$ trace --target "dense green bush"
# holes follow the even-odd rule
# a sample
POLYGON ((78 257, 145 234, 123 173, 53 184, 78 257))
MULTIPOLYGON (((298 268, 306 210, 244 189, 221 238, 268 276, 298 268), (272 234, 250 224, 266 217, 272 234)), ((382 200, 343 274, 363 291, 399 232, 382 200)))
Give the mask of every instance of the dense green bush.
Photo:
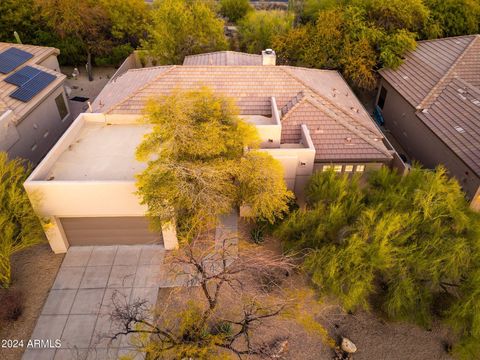
POLYGON ((304 267, 311 275, 313 283, 325 293, 335 295, 348 310, 372 307, 372 295, 376 298, 375 302, 389 318, 410 321, 428 327, 434 314, 439 314, 461 334, 463 341, 454 348, 461 358, 470 359, 480 350, 480 313, 476 310, 480 303, 480 216, 471 211, 457 181, 449 178, 442 167, 432 171, 414 167, 408 175, 403 177, 386 168, 369 174, 368 186, 360 186, 357 178, 349 179, 347 175, 340 176, 332 172, 319 172, 313 175, 307 189, 308 208, 295 211, 276 232, 285 243, 288 249, 306 252, 304 267))
POLYGON ((239 20, 243 18, 249 11, 253 10, 249 0, 220 0, 220 14, 225 17, 230 21, 235 23, 239 20))
POLYGON ((240 44, 243 49, 250 53, 254 53, 259 54, 262 50, 273 47, 273 39, 275 36, 279 36, 287 32, 293 25, 294 16, 292 13, 278 10, 267 11, 267 10, 249 12, 239 23, 240 44))

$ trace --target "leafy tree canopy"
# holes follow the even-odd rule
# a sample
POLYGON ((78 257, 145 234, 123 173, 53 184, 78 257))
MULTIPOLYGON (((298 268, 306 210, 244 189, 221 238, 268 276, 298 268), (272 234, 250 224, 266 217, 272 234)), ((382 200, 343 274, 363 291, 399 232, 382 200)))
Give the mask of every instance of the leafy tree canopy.
POLYGON ((293 26, 294 15, 293 13, 277 10, 262 10, 249 12, 239 23, 240 44, 243 49, 250 53, 260 53, 263 49, 272 48, 273 40, 274 36, 279 36, 286 33, 293 26))
POLYGON ((159 0, 154 3, 152 14, 153 23, 149 28, 149 39, 143 42, 143 47, 161 64, 181 64, 185 56, 199 53, 223 50, 227 49, 227 42, 224 32, 224 24, 223 20, 218 18, 210 3, 198 0, 186 1, 188 0, 159 0))
POLYGON ((425 5, 430 9, 430 20, 428 24, 422 32, 423 38, 433 38, 455 36, 470 34, 478 34, 480 31, 480 0, 424 0, 425 5))
POLYGON ((348 6, 335 6, 318 12, 318 16, 314 24, 309 23, 306 25, 294 28, 280 36, 275 37, 273 43, 281 62, 300 66, 337 69, 341 70, 346 78, 359 88, 368 89, 374 88, 376 84, 375 70, 382 65, 395 68, 401 64, 403 54, 407 51, 415 48, 415 34, 400 27, 396 29, 387 29, 376 23, 365 8, 350 5, 348 6))
POLYGON ((403 177, 390 170, 386 169, 371 173, 366 187, 359 186, 359 178, 350 179, 346 176, 339 176, 333 172, 319 172, 313 175, 307 189, 308 208, 294 212, 278 230, 278 234, 285 242, 289 249, 306 250, 305 267, 311 275, 313 283, 326 293, 336 295, 347 309, 370 308, 372 296, 376 296, 383 312, 393 319, 407 320, 424 325, 430 324, 433 312, 438 313, 458 330, 463 340, 454 350, 465 359, 474 357, 479 351, 480 329, 477 325, 480 321, 480 315, 476 308, 480 303, 480 216, 470 210, 458 182, 448 177, 445 168, 439 167, 434 172, 414 167, 408 175, 403 177))
POLYGON ((246 15, 248 12, 253 10, 249 0, 220 0, 220 14, 225 17, 230 21, 235 23, 246 15))
POLYGON ((268 154, 255 150, 259 143, 256 129, 239 118, 236 108, 230 99, 214 94, 208 87, 199 90, 187 91, 177 91, 170 95, 149 103, 146 109, 147 121, 154 125, 152 133, 147 136, 137 150, 137 157, 142 161, 148 161, 148 166, 144 172, 138 176, 138 192, 149 209, 149 213, 157 226, 168 221, 176 220, 180 239, 189 239, 214 225, 218 216, 229 212, 236 207, 245 204, 250 205, 253 217, 264 219, 273 222, 275 217, 287 210, 287 203, 291 196, 283 180, 283 172, 281 166, 268 154))
POLYGON ((33 210, 29 199, 23 187, 23 184, 27 177, 29 171, 25 171, 24 163, 20 159, 8 160, 6 152, 0 152, 0 177, 1 181, 0 194, 0 287, 9 287, 11 280, 11 274, 10 259, 13 254, 35 244, 39 243, 44 240, 43 230, 37 217, 33 210))

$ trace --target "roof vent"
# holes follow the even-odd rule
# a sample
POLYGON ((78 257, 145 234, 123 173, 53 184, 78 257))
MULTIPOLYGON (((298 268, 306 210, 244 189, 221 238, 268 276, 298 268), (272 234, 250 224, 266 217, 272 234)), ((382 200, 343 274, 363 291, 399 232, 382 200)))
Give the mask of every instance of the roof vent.
POLYGON ((480 107, 480 100, 476 99, 475 99, 471 101, 473 102, 472 103, 475 105, 480 107))
POLYGON ((426 113, 424 114, 428 113, 428 109, 424 109, 423 108, 422 113, 426 113))
POLYGON ((262 51, 262 64, 265 65, 269 65, 273 66, 276 65, 276 54, 274 50, 270 49, 267 49, 262 51))
POLYGON ((462 127, 458 126, 456 126, 454 127, 457 132, 461 133, 465 133, 465 131, 462 127))
POLYGON ((410 78, 406 75, 404 75, 401 77, 405 80, 408 80, 410 78))

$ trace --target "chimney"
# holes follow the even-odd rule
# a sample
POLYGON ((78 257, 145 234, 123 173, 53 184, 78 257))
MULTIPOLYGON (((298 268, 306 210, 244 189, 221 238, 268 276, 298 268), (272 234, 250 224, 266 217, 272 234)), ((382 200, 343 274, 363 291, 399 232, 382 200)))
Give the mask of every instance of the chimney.
POLYGON ((276 54, 274 50, 270 49, 267 49, 262 51, 262 65, 270 65, 275 66, 276 64, 276 54))

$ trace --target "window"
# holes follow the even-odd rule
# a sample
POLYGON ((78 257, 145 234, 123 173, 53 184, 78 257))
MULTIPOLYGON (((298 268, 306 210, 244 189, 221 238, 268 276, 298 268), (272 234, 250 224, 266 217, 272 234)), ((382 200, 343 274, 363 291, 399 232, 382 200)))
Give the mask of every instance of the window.
POLYGON ((363 172, 365 169, 365 165, 357 165, 356 168, 356 172, 363 172))
POLYGON ((334 171, 337 172, 342 172, 342 165, 335 165, 334 167, 334 171))
POLYGON ((330 165, 324 165, 322 170, 324 171, 328 171, 333 167, 330 165))
POLYGON ((353 165, 345 165, 344 171, 347 172, 352 172, 353 170, 353 165))
POLYGON ((64 93, 61 94, 55 98, 55 102, 61 119, 62 121, 65 120, 66 116, 68 115, 68 111, 63 94, 64 93))
POLYGON ((381 108, 379 109, 383 109, 384 107, 387 95, 387 90, 382 86, 379 97, 377 105, 381 108))

